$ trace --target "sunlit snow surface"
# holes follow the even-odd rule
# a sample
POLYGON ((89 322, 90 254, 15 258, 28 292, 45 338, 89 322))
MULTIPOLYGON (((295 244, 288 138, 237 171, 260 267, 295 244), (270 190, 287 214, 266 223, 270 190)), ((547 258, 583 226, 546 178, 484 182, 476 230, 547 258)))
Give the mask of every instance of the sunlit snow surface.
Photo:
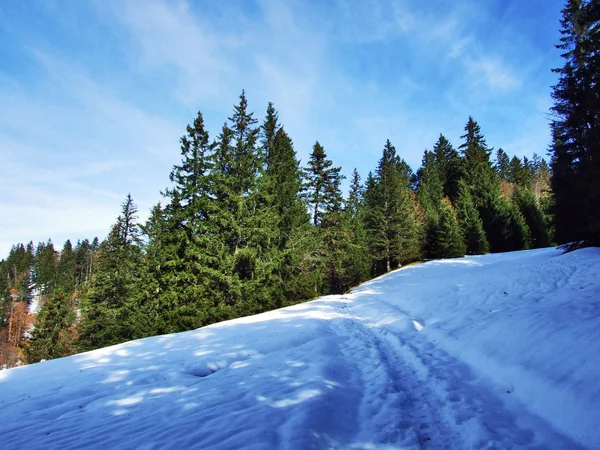
POLYGON ((399 270, 367 283, 347 295, 329 297, 269 313, 210 326, 195 331, 140 340, 76 356, 0 372, 0 447, 8 449, 98 448, 299 449, 324 448, 373 449, 433 449, 600 448, 600 249, 586 249, 563 255, 555 248, 430 262, 399 270))

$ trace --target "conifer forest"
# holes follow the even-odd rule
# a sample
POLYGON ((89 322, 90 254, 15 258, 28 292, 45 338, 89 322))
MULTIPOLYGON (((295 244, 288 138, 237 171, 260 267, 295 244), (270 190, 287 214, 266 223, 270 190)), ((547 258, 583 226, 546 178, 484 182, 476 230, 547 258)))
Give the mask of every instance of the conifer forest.
POLYGON ((8 367, 62 357, 139 338, 194 329, 217 322, 268 311, 326 295, 344 293, 360 283, 406 265, 425 260, 521 250, 567 244, 569 248, 600 244, 600 28, 600 5, 598 1, 568 0, 562 13, 560 50, 564 66, 555 69, 558 81, 552 89, 553 106, 549 116, 553 140, 550 148, 524 158, 510 157, 511 149, 494 148, 474 117, 466 117, 460 142, 450 142, 442 133, 423 154, 420 168, 411 168, 403 158, 403 142, 392 142, 381 135, 380 159, 375 167, 353 169, 339 166, 327 156, 327 149, 316 140, 307 161, 298 160, 293 140, 273 103, 252 109, 243 90, 221 130, 210 134, 199 111, 170 151, 180 151, 180 163, 165 169, 162 201, 153 207, 146 221, 140 221, 134 195, 124 197, 120 213, 103 241, 94 236, 75 242, 16 243, 0 265, 0 367, 8 367))

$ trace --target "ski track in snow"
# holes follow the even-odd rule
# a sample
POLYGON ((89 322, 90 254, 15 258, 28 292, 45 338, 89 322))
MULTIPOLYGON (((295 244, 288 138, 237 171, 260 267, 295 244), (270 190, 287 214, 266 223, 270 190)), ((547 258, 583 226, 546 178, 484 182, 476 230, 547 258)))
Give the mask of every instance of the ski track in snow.
POLYGON ((75 356, 0 372, 0 430, 4 449, 130 448, 273 449, 574 449, 600 448, 600 387, 597 382, 600 363, 600 250, 586 249, 564 255, 555 249, 541 250, 443 260, 405 268, 366 283, 346 295, 323 297, 315 301, 255 316, 217 324, 194 331, 139 340, 75 356))

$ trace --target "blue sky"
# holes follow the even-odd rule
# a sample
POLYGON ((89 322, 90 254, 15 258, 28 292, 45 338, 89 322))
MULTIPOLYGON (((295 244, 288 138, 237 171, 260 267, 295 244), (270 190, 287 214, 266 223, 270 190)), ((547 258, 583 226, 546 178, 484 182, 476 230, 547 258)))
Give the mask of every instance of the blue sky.
POLYGON ((503 147, 509 155, 545 154, 549 142, 548 117, 551 86, 556 80, 550 69, 562 65, 556 44, 563 0, 456 0, 363 0, 214 1, 152 0, 89 1, 31 0, 24 2, 6 2, 0 9, 0 257, 5 256, 13 243, 51 239, 60 247, 66 238, 105 237, 128 191, 132 193, 143 219, 168 183, 169 168, 179 160, 179 138, 198 110, 203 112, 212 136, 216 136, 244 88, 255 116, 262 120, 268 101, 273 101, 302 161, 306 161, 315 140, 319 140, 332 160, 348 175, 356 166, 363 177, 375 167, 386 139, 390 138, 399 153, 416 170, 426 147, 430 149, 441 132, 457 147, 469 114, 478 121, 490 147, 503 147))

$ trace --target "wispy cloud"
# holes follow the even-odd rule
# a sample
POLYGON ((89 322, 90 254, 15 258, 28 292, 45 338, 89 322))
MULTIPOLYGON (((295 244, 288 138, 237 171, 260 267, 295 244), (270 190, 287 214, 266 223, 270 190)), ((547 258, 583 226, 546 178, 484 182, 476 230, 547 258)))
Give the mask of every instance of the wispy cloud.
MULTIPOLYGON (((363 2, 300 0, 277 2, 267 0, 215 2, 164 0, 105 2, 100 0, 68 6, 40 3, 38 10, 0 14, 0 21, 12 25, 0 29, 0 55, 13 55, 0 68, 0 186, 2 190, 0 227, 4 241, 0 243, 0 255, 15 241, 106 233, 128 191, 139 201, 142 214, 159 199, 171 166, 179 159, 178 139, 197 110, 202 110, 213 135, 219 131, 243 87, 259 120, 269 100, 274 102, 300 156, 305 162, 315 140, 322 141, 330 157, 348 173, 357 166, 363 175, 374 167, 386 138, 390 138, 407 161, 417 167, 424 149, 432 146, 441 131, 457 144, 468 114, 479 120, 491 146, 503 146, 509 153, 524 153, 547 145, 544 111, 539 106, 548 96, 551 76, 546 54, 538 51, 540 35, 516 22, 529 11, 513 5, 498 15, 497 5, 470 1, 371 0, 363 2), (27 34, 25 24, 34 19, 38 25, 36 34, 27 34)), ((536 3, 547 6, 547 0, 531 0, 536 3)))

